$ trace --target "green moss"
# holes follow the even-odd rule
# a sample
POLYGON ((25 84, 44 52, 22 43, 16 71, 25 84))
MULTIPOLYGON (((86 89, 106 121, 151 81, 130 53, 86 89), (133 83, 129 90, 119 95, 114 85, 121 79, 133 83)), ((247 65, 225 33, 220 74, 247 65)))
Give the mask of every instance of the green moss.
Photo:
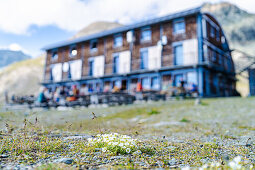
POLYGON ((186 118, 183 118, 179 121, 182 122, 187 123, 191 121, 186 118))
POLYGON ((155 115, 160 114, 160 111, 158 109, 154 108, 152 108, 148 113, 148 115, 155 115))
POLYGON ((239 126, 240 129, 246 129, 251 131, 255 131, 255 127, 245 126, 239 126))

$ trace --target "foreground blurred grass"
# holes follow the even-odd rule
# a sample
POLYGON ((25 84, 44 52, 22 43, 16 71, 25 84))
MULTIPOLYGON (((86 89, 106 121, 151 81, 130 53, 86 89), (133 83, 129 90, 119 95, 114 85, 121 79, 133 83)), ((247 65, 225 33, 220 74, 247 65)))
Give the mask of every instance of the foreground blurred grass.
MULTIPOLYGON (((53 159, 56 154, 61 157, 72 157, 77 165, 81 165, 98 167, 97 160, 101 163, 105 160, 110 160, 113 155, 103 154, 98 157, 98 149, 94 147, 89 147, 86 145, 87 141, 82 139, 76 140, 64 140, 63 137, 67 137, 75 134, 89 134, 94 135, 98 133, 109 133, 116 132, 129 135, 135 138, 142 140, 144 145, 150 146, 153 154, 149 155, 145 153, 139 156, 134 156, 130 157, 127 155, 122 159, 113 167, 122 168, 137 168, 142 167, 134 163, 141 161, 146 162, 146 167, 169 167, 169 161, 174 158, 178 164, 185 164, 197 167, 202 165, 205 160, 216 161, 224 161, 226 153, 230 159, 240 154, 247 161, 255 158, 254 152, 255 120, 255 110, 254 106, 255 98, 216 98, 212 99, 202 99, 202 105, 195 105, 193 100, 187 100, 160 102, 143 103, 134 105, 103 108, 81 108, 62 111, 52 110, 33 111, 25 110, 4 112, 0 113, 0 124, 2 128, 1 137, 0 154, 6 154, 10 155, 7 161, 17 161, 23 163, 35 163, 39 160, 44 159, 53 159), (94 160, 95 155, 98 159, 94 160)), ((40 167, 44 169, 53 166, 50 164, 40 167)))
POLYGON ((99 132, 100 129, 104 131, 114 131, 132 134, 139 130, 140 135, 156 131, 161 133, 158 135, 170 135, 176 132, 191 132, 196 133, 195 129, 199 129, 204 132, 209 133, 214 131, 231 130, 240 134, 246 133, 246 131, 254 128, 255 112, 254 104, 255 98, 225 98, 203 99, 201 105, 195 105, 193 100, 158 102, 144 103, 133 105, 104 108, 79 108, 68 110, 58 111, 60 110, 51 110, 31 111, 27 110, 13 111, 9 111, 0 113, 0 125, 1 129, 5 129, 5 124, 7 123, 15 129, 22 127, 25 118, 29 122, 34 122, 36 118, 38 121, 45 129, 50 130, 65 131, 69 131, 75 133, 94 133, 99 132), (92 111, 97 116, 96 120, 92 121, 92 111))

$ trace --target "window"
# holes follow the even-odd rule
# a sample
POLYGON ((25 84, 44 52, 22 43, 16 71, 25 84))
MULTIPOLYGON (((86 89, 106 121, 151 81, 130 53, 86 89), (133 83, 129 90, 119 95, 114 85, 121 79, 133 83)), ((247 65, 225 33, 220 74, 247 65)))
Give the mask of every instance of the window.
POLYGON ((90 60, 89 61, 89 76, 93 76, 94 64, 94 60, 92 59, 90 60))
POLYGON ((113 88, 116 87, 121 88, 121 81, 119 80, 117 80, 113 82, 113 88))
POLYGON ((56 61, 58 58, 58 53, 57 52, 53 52, 51 58, 52 61, 56 61))
POLYGON ((94 88, 92 83, 89 83, 88 86, 88 90, 91 94, 94 90, 94 88))
POLYGON ((210 26, 210 36, 213 38, 215 38, 216 33, 216 29, 212 26, 210 26))
POLYGON ((173 28, 174 34, 178 34, 185 33, 185 22, 183 18, 182 20, 176 21, 173 23, 173 28))
POLYGON ((149 78, 142 78, 142 88, 146 90, 149 90, 150 89, 150 85, 149 78))
POLYGON ((222 64, 222 60, 223 58, 221 54, 218 54, 218 61, 220 65, 222 64))
POLYGON ((197 73, 195 72, 188 72, 187 75, 187 84, 190 85, 194 84, 197 85, 197 73))
POLYGON ((220 31, 218 29, 216 32, 216 40, 219 41, 220 41, 220 31))
POLYGON ((113 73, 119 73, 119 55, 117 54, 116 53, 113 57, 113 73))
POLYGON ((221 36, 221 41, 223 45, 226 41, 224 36, 221 36))
POLYGON ((217 61, 217 52, 213 50, 212 53, 212 61, 215 62, 217 61))
POLYGON ((123 44, 123 39, 122 35, 116 35, 114 38, 114 47, 121 47, 123 44))
POLYGON ((53 67, 51 65, 50 70, 50 76, 49 80, 52 81, 53 79, 53 67))
POLYGON ((147 28, 143 28, 141 31, 141 40, 140 38, 141 42, 151 41, 151 30, 148 26, 147 28))
POLYGON ((140 68, 143 69, 147 69, 148 67, 148 50, 142 50, 141 52, 140 50, 140 55, 141 63, 139 64, 141 64, 140 68))
POLYGON ((72 47, 70 50, 69 54, 69 58, 70 56, 71 58, 76 56, 77 55, 77 51, 76 47, 72 47))
POLYGON ((179 46, 175 46, 174 49, 174 57, 175 65, 182 65, 183 63, 183 46, 181 45, 177 45, 179 46))
POLYGON ((181 74, 177 74, 179 75, 175 75, 174 84, 176 86, 180 86, 180 85, 183 80, 183 75, 181 74))
POLYGON ((98 41, 96 40, 92 40, 90 43, 90 52, 96 52, 97 50, 98 41))
POLYGON ((159 82, 159 78, 157 77, 152 77, 151 82, 151 88, 154 90, 158 90, 160 87, 159 82))

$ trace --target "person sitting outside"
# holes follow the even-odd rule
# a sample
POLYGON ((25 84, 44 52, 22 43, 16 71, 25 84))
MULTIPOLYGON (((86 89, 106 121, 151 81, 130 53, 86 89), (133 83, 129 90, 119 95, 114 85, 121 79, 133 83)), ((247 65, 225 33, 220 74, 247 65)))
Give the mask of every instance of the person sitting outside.
POLYGON ((139 82, 137 84, 136 92, 142 92, 143 90, 142 84, 139 82))
POLYGON ((73 84, 72 89, 69 94, 70 96, 65 99, 70 102, 70 101, 74 101, 77 100, 77 99, 79 95, 79 91, 76 85, 74 85, 73 84))
POLYGON ((105 85, 103 92, 105 93, 110 92, 110 86, 109 85, 105 85))
POLYGON ((180 97, 184 98, 186 95, 186 90, 184 86, 185 85, 185 81, 182 79, 179 84, 178 89, 178 93, 180 97))
POLYGON ((86 84, 82 84, 82 87, 80 89, 80 96, 85 96, 89 94, 88 90, 89 92, 87 85, 86 84))
POLYGON ((37 101, 41 104, 43 103, 47 103, 47 98, 45 94, 47 90, 47 88, 41 88, 40 91, 40 93, 39 93, 37 101))
POLYGON ((73 93, 74 96, 77 97, 79 96, 79 90, 75 84, 72 89, 73 93))
POLYGON ((57 87, 53 95, 53 101, 57 103, 60 101, 60 98, 61 94, 60 96, 61 89, 58 87, 57 87))
POLYGON ((198 93, 198 88, 196 84, 194 83, 192 83, 191 87, 190 92, 193 97, 197 97, 198 93))
POLYGON ((113 93, 117 93, 120 92, 120 88, 116 85, 115 85, 112 91, 113 93))

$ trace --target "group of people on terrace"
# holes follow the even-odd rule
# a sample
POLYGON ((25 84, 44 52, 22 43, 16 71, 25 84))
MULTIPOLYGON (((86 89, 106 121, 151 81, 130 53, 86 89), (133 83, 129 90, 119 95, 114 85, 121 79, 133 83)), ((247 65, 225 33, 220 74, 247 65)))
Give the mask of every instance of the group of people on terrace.
MULTIPOLYGON (((102 88, 98 85, 96 85, 95 89, 91 86, 86 84, 82 84, 79 88, 77 85, 67 86, 61 86, 57 87, 54 89, 50 89, 46 87, 42 87, 40 90, 37 101, 40 103, 44 103, 50 101, 52 101, 58 103, 62 100, 63 101, 69 102, 77 100, 80 97, 86 96, 91 94, 100 93, 105 93, 109 92, 112 93, 123 92, 127 92, 127 90, 123 90, 120 86, 115 84, 111 89, 109 85, 107 85, 103 88, 102 88)), ((166 82, 162 84, 162 88, 159 92, 160 94, 164 94, 170 96, 182 96, 184 97, 188 95, 197 95, 197 85, 194 83, 188 85, 190 86, 187 86, 185 81, 181 79, 177 86, 174 86, 174 85, 173 81, 166 82)), ((143 86, 141 82, 137 82, 136 87, 132 89, 131 89, 130 93, 134 95, 138 93, 149 92, 154 90, 149 90, 145 88, 143 88, 143 86)))

